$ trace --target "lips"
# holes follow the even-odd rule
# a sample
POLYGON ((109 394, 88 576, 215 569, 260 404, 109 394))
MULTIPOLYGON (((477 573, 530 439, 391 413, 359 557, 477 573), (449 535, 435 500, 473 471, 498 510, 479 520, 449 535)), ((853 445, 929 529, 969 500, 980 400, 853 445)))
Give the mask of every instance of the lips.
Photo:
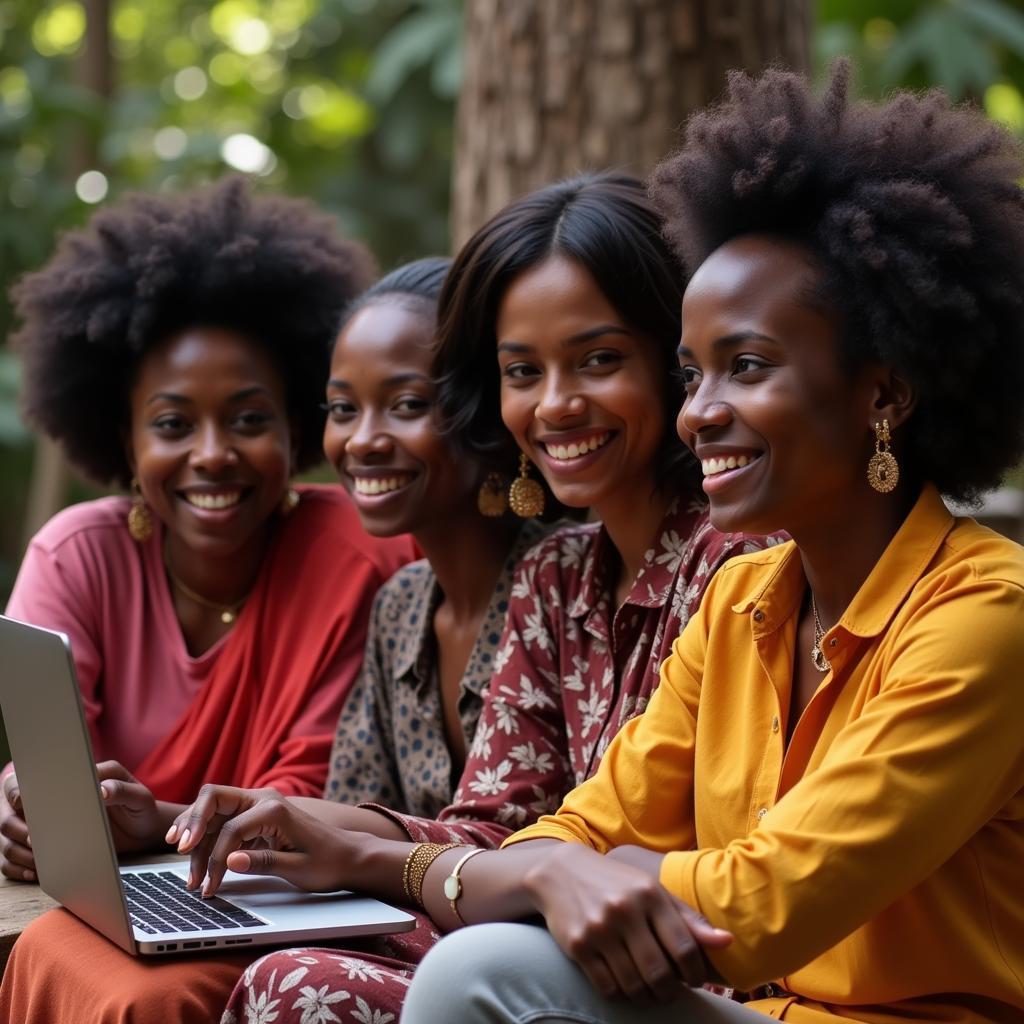
POLYGON ((743 452, 732 454, 724 454, 700 459, 701 466, 704 477, 712 477, 727 471, 744 468, 759 458, 761 453, 757 452, 743 452))
POLYGON ((195 491, 187 490, 178 493, 189 504, 194 507, 206 511, 219 511, 231 508, 239 504, 246 492, 241 488, 231 488, 214 491, 209 490, 195 491))
POLYGON ((399 473, 392 476, 376 477, 367 477, 353 476, 353 488, 356 494, 363 496, 375 496, 390 493, 406 486, 413 480, 415 474, 407 473, 399 473))
POLYGON ((598 449, 607 444, 612 435, 608 430, 579 438, 569 443, 544 441, 540 443, 548 456, 557 461, 566 461, 580 457, 598 449))

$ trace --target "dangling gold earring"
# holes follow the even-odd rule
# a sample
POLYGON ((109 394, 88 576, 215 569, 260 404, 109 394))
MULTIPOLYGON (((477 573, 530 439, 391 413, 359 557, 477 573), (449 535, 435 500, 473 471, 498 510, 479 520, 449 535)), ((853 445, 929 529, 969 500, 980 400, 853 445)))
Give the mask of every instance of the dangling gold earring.
POLYGON ((142 493, 137 478, 133 477, 131 483, 132 505, 127 518, 127 524, 130 535, 137 543, 143 543, 148 540, 152 533, 153 527, 151 515, 142 493))
POLYGON ((504 514, 508 506, 508 500, 506 496, 505 487, 501 477, 497 472, 489 472, 478 491, 477 502, 478 510, 484 517, 497 518, 504 514))
POLYGON ((282 517, 286 517, 291 514, 300 502, 300 494, 293 488, 288 488, 282 498, 279 505, 279 512, 282 517))
POLYGON ((891 492, 897 485, 899 478, 899 467, 896 459, 890 451, 890 432, 887 418, 880 423, 875 423, 874 428, 876 436, 875 453, 868 462, 867 479, 872 488, 881 493, 891 492))
POLYGON ((530 461, 525 453, 521 453, 519 466, 520 474, 511 484, 508 495, 508 503, 514 513, 521 518, 528 518, 538 516, 543 513, 545 505, 545 497, 543 489, 540 484, 529 476, 530 461))

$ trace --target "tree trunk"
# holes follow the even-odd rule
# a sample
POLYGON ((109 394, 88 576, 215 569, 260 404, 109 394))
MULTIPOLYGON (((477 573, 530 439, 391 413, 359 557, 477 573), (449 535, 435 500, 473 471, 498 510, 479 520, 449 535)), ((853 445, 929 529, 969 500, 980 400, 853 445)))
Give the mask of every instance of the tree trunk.
POLYGON ((466 0, 465 75, 458 110, 452 205, 452 238, 457 247, 486 219, 518 194, 582 170, 614 167, 643 176, 681 141, 679 131, 688 115, 723 92, 726 71, 737 66, 753 72, 774 61, 799 70, 808 66, 812 0, 466 0))
MULTIPOLYGON (((39 436, 35 444, 33 467, 23 528, 25 543, 67 502, 68 470, 60 448, 46 436, 39 436)), ((113 90, 113 66, 110 43, 110 0, 86 0, 86 26, 84 44, 75 68, 75 83, 109 101, 113 90)), ((70 171, 72 186, 82 172, 99 166, 96 139, 83 131, 76 140, 70 171)))

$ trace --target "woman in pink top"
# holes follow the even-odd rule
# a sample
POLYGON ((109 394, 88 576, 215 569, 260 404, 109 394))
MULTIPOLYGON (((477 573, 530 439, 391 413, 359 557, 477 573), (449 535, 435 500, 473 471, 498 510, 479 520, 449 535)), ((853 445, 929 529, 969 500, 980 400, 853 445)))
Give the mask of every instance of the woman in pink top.
MULTIPOLYGON (((139 196, 96 216, 87 228, 66 237, 49 265, 22 280, 15 293, 25 374, 25 410, 31 422, 62 444, 70 462, 93 480, 130 487, 133 497, 109 497, 63 511, 31 542, 7 610, 8 615, 68 633, 117 844, 123 850, 144 849, 161 838, 181 806, 209 779, 309 796, 321 793, 338 709, 359 669, 372 593, 412 552, 408 541, 377 541, 364 534, 349 500, 337 489, 290 488, 290 475, 319 461, 323 416, 319 406, 337 310, 366 284, 371 262, 361 248, 338 237, 331 222, 294 200, 251 199, 240 181, 177 198, 139 196)), ((7 771, 0 801, 0 870, 11 879, 34 881, 34 862, 15 775, 7 771)))

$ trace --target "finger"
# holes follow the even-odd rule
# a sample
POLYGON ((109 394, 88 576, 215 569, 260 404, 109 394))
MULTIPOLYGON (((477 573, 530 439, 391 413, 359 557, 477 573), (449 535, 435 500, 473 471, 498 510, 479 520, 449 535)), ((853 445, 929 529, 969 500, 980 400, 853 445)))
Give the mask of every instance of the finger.
POLYGON ((31 842, 27 825, 24 819, 15 814, 11 813, 0 821, 0 837, 8 839, 22 846, 31 847, 31 842))
MULTIPOLYGON (((203 887, 203 896, 213 895, 219 887, 228 868, 227 862, 230 855, 257 839, 272 835, 279 826, 280 811, 278 805, 269 802, 258 804, 246 811, 224 822, 208 854, 205 869, 206 881, 203 887)), ((196 874, 196 881, 202 878, 203 874, 196 874)))
POLYGON ((0 856, 7 862, 20 869, 34 869, 35 865, 33 852, 28 846, 21 842, 13 840, 6 835, 0 838, 0 856))
POLYGON ((25 868, 11 863, 0 857, 0 874, 9 879, 14 881, 29 882, 35 882, 37 878, 35 871, 29 868, 25 868))
POLYGON ((681 909, 683 905, 676 901, 670 902, 666 901, 655 908, 651 915, 651 929, 676 977, 692 987, 699 987, 707 979, 708 969, 700 944, 688 925, 681 909))
MULTIPOLYGON (((631 988, 623 987, 627 998, 634 1002, 651 1002, 663 1004, 669 1003, 678 998, 689 983, 689 976, 680 972, 678 962, 662 944, 651 922, 647 922, 645 927, 624 936, 626 951, 631 959, 635 975, 643 985, 639 986, 629 977, 631 988)), ((690 943, 696 948, 691 936, 690 943)), ((698 962, 703 966, 698 953, 698 962)))
POLYGON ((15 773, 9 773, 3 780, 2 792, 4 798, 13 810, 19 814, 23 813, 21 793, 15 773))
POLYGON ((202 787, 194 803, 176 820, 183 824, 184 828, 178 840, 178 852, 187 853, 203 838, 210 823, 217 815, 228 817, 238 813, 244 806, 245 791, 233 787, 219 786, 207 784, 202 787))
POLYGON ((121 781, 117 779, 106 779, 100 783, 100 790, 106 807, 122 807, 130 810, 144 808, 150 800, 150 792, 147 787, 135 781, 121 781))
POLYGON ((109 760, 97 763, 96 767, 97 775, 100 780, 111 779, 119 780, 127 782, 137 782, 135 778, 119 761, 109 760))
POLYGON ((230 870, 244 874, 254 874, 271 875, 284 879, 302 888, 308 888, 308 871, 309 857, 306 853, 295 851, 281 851, 268 848, 237 850, 228 855, 226 863, 230 870))
POLYGON ((731 932, 717 927, 712 924, 702 915, 692 907, 680 901, 679 903, 683 919, 688 929, 701 946, 717 949, 724 948, 730 945, 734 938, 731 932))
POLYGON ((611 968, 606 958, 595 951, 591 951, 587 953, 571 956, 577 965, 581 969, 597 992, 604 998, 608 1000, 620 1000, 624 998, 625 994, 619 982, 618 973, 611 968))

